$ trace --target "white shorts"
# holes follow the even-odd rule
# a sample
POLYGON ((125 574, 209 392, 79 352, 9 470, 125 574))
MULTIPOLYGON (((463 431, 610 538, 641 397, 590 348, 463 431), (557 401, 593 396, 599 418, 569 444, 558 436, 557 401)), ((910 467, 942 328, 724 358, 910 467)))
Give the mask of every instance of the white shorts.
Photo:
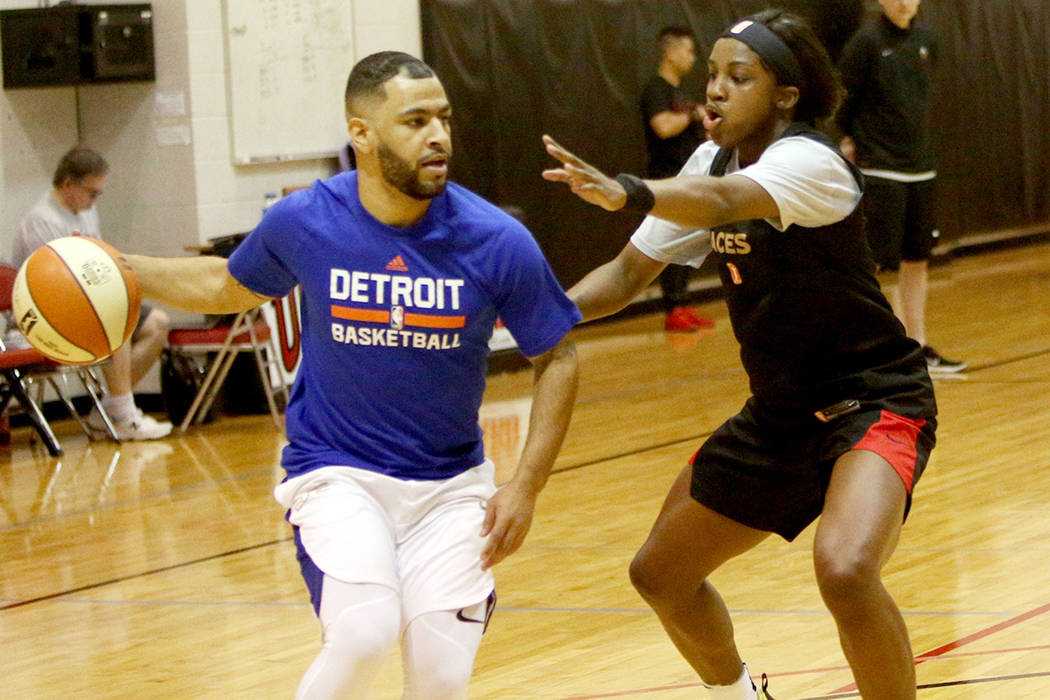
POLYGON ((386 586, 400 593, 403 626, 422 613, 462 608, 485 600, 494 589, 493 572, 481 568, 480 554, 486 538, 480 536, 487 500, 496 492, 493 462, 488 461, 448 480, 404 480, 357 468, 337 466, 324 467, 281 483, 273 491, 277 500, 289 510, 289 521, 298 528, 302 546, 316 567, 326 575, 347 583, 372 583, 386 586))

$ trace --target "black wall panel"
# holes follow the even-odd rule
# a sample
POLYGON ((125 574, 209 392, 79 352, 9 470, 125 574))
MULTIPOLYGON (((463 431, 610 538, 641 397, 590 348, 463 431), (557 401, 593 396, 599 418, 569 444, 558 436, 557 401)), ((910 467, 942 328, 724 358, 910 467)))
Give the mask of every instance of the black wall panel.
MULTIPOLYGON (((564 188, 541 180, 540 171, 552 163, 543 150, 539 137, 546 132, 608 172, 642 172, 646 160, 638 101, 643 84, 656 69, 655 34, 662 25, 690 26, 698 38, 698 63, 686 84, 696 96, 702 94, 703 63, 714 39, 733 20, 770 4, 750 0, 421 0, 424 58, 437 70, 451 98, 455 114, 453 178, 499 205, 519 207, 562 281, 568 285, 621 249, 640 217, 603 212, 576 199, 564 188)), ((938 210, 944 238, 1050 221, 1047 174, 1050 164, 1050 4, 1039 0, 925 0, 918 19, 931 25, 940 37, 935 126, 941 174, 938 210)), ((864 16, 865 0, 789 0, 779 4, 808 18, 835 57, 864 16)))

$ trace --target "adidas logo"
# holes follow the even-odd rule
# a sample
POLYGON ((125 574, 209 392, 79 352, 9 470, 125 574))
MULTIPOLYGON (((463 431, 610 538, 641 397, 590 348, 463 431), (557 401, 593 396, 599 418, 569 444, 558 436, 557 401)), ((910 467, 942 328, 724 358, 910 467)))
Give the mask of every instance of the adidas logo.
POLYGON ((386 270, 407 272, 408 268, 399 254, 386 265, 386 270))

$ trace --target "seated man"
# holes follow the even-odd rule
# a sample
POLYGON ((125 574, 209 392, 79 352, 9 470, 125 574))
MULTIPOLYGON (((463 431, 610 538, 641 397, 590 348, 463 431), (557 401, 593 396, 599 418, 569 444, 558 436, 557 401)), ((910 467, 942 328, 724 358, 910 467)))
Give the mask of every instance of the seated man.
MULTIPOLYGON (((98 215, 94 205, 104 187, 109 168, 104 158, 90 149, 78 146, 73 148, 62 157, 53 176, 53 188, 42 197, 22 220, 13 242, 11 264, 19 268, 34 250, 51 241, 65 236, 80 235, 100 238, 98 215)), ((122 440, 160 439, 171 433, 171 422, 160 422, 146 415, 136 406, 132 389, 157 360, 166 342, 169 328, 169 319, 164 311, 143 305, 139 322, 129 342, 124 344, 101 368, 107 387, 102 403, 113 421, 118 437, 122 440)))

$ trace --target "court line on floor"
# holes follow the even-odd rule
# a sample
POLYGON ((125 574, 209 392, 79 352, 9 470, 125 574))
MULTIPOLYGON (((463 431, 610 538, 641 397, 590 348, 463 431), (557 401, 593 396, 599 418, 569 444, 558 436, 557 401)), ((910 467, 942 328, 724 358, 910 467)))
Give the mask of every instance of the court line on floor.
MULTIPOLYGON (((711 435, 713 431, 711 431, 666 442, 642 447, 626 452, 606 456, 552 470, 552 474, 559 474, 624 458, 638 455, 674 446, 683 443, 695 442, 705 439, 711 435)), ((689 458, 685 458, 681 461, 684 467, 687 463, 689 458)))
MULTIPOLYGON (((601 698, 623 697, 628 695, 658 693, 664 691, 703 687, 699 680, 694 682, 608 692, 604 693, 570 696, 560 700, 594 700, 601 698)), ((1021 674, 993 676, 918 684, 917 689, 926 689, 1005 681, 1037 677, 1050 677, 1050 671, 1021 674)), ((947 654, 933 660, 948 660, 970 656, 1050 649, 1050 645, 1039 645, 1030 647, 1020 647, 978 652, 965 652, 957 654, 947 654)), ((768 674, 768 678, 772 679, 838 671, 846 671, 850 668, 844 664, 839 665, 768 674)), ((828 694, 795 699, 799 700, 831 700, 839 698, 860 697, 859 691, 834 691, 828 694)))
POLYGON ((970 366, 960 374, 966 375, 985 370, 999 368, 1010 364, 1040 357, 1050 354, 1050 348, 1046 348, 1041 350, 1038 350, 1008 358, 987 362, 983 364, 970 366))
POLYGON ((977 640, 1021 623, 1050 611, 1050 604, 1045 604, 992 626, 966 636, 962 638, 916 656, 916 664, 918 664, 941 655, 977 640))
MULTIPOLYGON (((975 685, 989 683, 999 683, 1008 681, 1044 677, 1050 677, 1050 671, 1019 674, 982 677, 952 681, 947 681, 935 683, 921 684, 917 686, 918 690, 975 685)), ((811 696, 797 700, 835 700, 842 698, 860 697, 860 693, 855 691, 844 693, 834 693, 829 695, 811 696)))
POLYGON ((12 609, 50 600, 127 581, 218 559, 274 545, 292 541, 293 537, 288 537, 248 546, 153 569, 80 586, 65 590, 1 605, 0 611, 12 609))
MULTIPOLYGON (((75 605, 92 605, 128 607, 132 606, 155 607, 188 607, 192 606, 211 607, 311 607, 309 600, 295 601, 248 601, 226 600, 136 600, 92 598, 73 598, 64 600, 55 600, 56 603, 75 605)), ((12 602, 12 599, 0 599, 0 604, 7 602, 12 602)))
MULTIPOLYGON (((1050 611, 1050 604, 1046 604, 1016 616, 926 652, 920 654, 915 657, 915 664, 917 665, 938 657, 968 644, 1046 613, 1050 611)), ((835 690, 833 693, 845 692, 855 690, 857 686, 853 683, 835 690)))

